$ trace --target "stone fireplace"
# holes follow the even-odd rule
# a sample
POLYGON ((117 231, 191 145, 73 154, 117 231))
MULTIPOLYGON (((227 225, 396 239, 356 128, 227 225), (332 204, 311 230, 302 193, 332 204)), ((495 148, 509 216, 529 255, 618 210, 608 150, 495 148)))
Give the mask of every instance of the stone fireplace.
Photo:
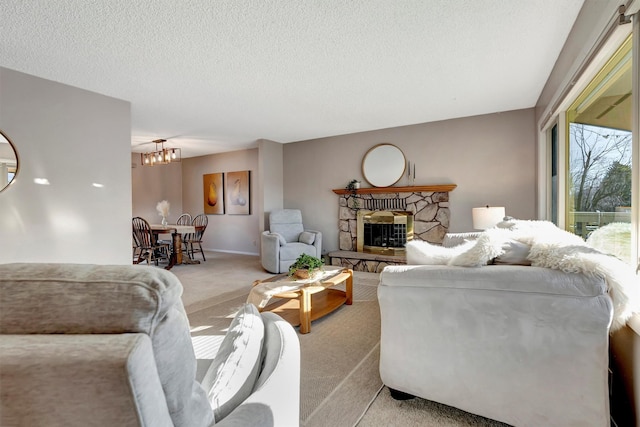
POLYGON ((456 188, 456 184, 427 186, 362 188, 353 192, 343 189, 332 190, 339 196, 339 250, 328 254, 332 265, 339 265, 359 271, 367 271, 380 272, 386 265, 407 263, 404 253, 404 244, 412 239, 417 239, 440 245, 449 227, 449 192, 456 188), (365 220, 368 216, 370 225, 365 231, 365 220))

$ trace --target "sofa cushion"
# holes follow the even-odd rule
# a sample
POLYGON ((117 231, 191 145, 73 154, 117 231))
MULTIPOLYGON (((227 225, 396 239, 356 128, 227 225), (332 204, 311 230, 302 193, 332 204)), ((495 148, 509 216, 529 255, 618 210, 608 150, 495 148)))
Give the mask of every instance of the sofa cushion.
POLYGON ((297 242, 300 233, 304 231, 304 227, 302 221, 302 215, 300 210, 294 209, 281 209, 272 211, 269 216, 270 230, 271 232, 275 232, 281 234, 285 238, 286 242, 297 242))
POLYGON ((262 359, 262 348, 264 337, 264 323, 256 307, 252 304, 244 304, 234 318, 212 363, 202 381, 202 386, 207 391, 216 422, 224 418, 248 397, 252 392, 260 371, 262 359))
POLYGON ((19 263, 0 265, 0 334, 100 334, 145 333, 151 338, 159 377, 163 387, 171 417, 175 426, 209 426, 214 419, 206 394, 195 379, 196 362, 190 335, 189 324, 181 299, 182 286, 175 274, 163 269, 148 266, 19 263))
POLYGON ((0 337, 0 380, 2 395, 0 402, 0 425, 5 426, 45 425, 50 426, 143 426, 166 427, 173 426, 155 363, 151 340, 146 334, 11 334, 0 337))
POLYGON ((308 244, 306 245, 311 245, 314 243, 315 239, 315 235, 314 233, 303 231, 305 232, 300 233, 298 240, 301 243, 308 244))
POLYGON ((303 243, 293 242, 281 247, 280 252, 280 258, 281 262, 287 261, 289 265, 293 263, 302 253, 307 254, 311 256, 316 256, 316 250, 314 246, 308 245, 303 243))

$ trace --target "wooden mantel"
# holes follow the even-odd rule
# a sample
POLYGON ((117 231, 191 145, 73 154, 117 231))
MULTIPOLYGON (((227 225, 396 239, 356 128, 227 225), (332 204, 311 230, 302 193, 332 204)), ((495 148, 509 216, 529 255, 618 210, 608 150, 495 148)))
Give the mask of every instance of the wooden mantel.
MULTIPOLYGON (((440 185, 411 186, 393 187, 380 187, 362 188, 355 190, 355 194, 370 194, 393 193, 430 192, 449 192, 454 190, 457 186, 456 184, 444 184, 440 185)), ((352 194, 353 190, 344 189, 332 189, 333 192, 339 195, 352 194)))

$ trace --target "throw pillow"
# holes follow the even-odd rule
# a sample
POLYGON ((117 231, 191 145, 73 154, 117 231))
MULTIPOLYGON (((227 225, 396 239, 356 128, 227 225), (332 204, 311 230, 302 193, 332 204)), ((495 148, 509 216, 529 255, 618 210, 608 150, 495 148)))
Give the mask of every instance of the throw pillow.
POLYGON ((262 361, 262 348, 264 337, 264 324, 261 316, 254 304, 244 304, 233 320, 221 344, 220 348, 202 381, 202 385, 207 391, 216 422, 220 421, 230 413, 250 395, 258 378, 262 361))
POLYGON ((277 233, 269 233, 273 236, 275 236, 278 238, 280 246, 286 245, 286 243, 287 243, 285 239, 281 234, 277 233))
POLYGON ((412 265, 446 265, 452 258, 465 251, 475 244, 473 241, 465 242, 457 246, 451 247, 445 247, 428 243, 428 242, 420 240, 412 240, 406 243, 406 250, 407 264, 412 265))
POLYGON ((315 240, 315 235, 314 233, 303 231, 305 232, 300 233, 298 240, 299 242, 304 243, 310 245, 312 245, 315 240))

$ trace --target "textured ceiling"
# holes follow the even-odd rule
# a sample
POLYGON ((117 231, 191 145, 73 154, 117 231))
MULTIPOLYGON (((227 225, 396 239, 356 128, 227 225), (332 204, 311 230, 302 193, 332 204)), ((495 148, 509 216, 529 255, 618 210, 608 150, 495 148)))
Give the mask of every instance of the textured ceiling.
POLYGON ((0 65, 13 69, 132 102, 132 151, 151 148, 148 142, 159 137, 169 139, 167 146, 180 146, 187 157, 252 147, 260 137, 282 143, 425 122, 532 107, 537 100, 584 0, 170 0, 0 0, 0 65))

